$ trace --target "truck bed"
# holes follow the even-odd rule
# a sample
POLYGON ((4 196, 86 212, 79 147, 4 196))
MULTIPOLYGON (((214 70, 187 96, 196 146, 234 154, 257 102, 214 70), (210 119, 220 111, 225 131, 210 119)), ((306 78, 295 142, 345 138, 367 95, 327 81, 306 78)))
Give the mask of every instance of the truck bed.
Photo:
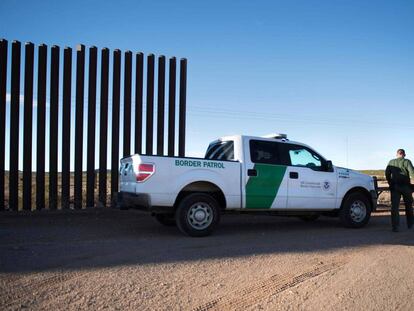
POLYGON ((208 160, 201 158, 179 157, 155 156, 139 155, 138 154, 121 159, 120 178, 120 191, 138 195, 143 194, 149 195, 149 206, 164 207, 173 206, 176 199, 180 192, 186 189, 186 187, 196 187, 202 183, 210 183, 220 188, 225 196, 226 202, 226 207, 229 209, 241 208, 241 163, 237 161, 228 161, 208 160), (155 166, 153 175, 143 182, 137 182, 137 176, 139 164, 152 164, 155 166))

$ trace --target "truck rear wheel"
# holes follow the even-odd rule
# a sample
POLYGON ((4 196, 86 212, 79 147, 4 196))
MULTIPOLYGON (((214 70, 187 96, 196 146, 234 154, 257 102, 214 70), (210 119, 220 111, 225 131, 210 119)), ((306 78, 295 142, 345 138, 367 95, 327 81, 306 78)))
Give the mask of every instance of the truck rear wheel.
POLYGON ((176 210, 175 219, 178 227, 181 232, 187 235, 195 237, 200 237, 210 235, 215 227, 219 222, 220 216, 219 206, 216 200, 210 195, 202 193, 193 193, 182 199, 176 210))
POLYGON ((161 224, 165 226, 175 226, 176 224, 176 223, 175 219, 174 214, 155 214, 154 216, 157 221, 161 224))
POLYGON ((362 227, 367 224, 370 218, 371 210, 371 206, 368 200, 365 195, 359 192, 355 192, 348 195, 344 199, 342 207, 339 214, 340 219, 342 223, 345 227, 358 228, 362 227))

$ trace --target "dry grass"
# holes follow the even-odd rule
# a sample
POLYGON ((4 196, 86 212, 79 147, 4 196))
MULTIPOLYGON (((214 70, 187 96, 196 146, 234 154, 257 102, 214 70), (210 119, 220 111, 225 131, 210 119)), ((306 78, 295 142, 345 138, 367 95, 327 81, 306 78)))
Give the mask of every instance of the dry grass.
POLYGON ((359 172, 363 173, 368 175, 375 176, 379 179, 377 180, 385 180, 385 171, 383 170, 359 170, 359 172))
MULTIPOLYGON (((23 173, 19 172, 18 206, 19 210, 22 210, 23 200, 23 173)), ((32 187, 31 191, 32 197, 32 210, 36 210, 36 175, 35 171, 32 175, 32 187)), ((74 209, 74 175, 73 171, 70 175, 70 192, 69 207, 74 209)), ((6 209, 9 209, 9 172, 5 172, 5 205, 6 209)), ((95 206, 100 206, 101 204, 98 197, 99 181, 99 173, 95 172, 95 177, 94 191, 95 197, 95 206)), ((49 206, 49 174, 45 172, 45 206, 48 210, 49 206)), ((57 187, 58 191, 58 209, 62 209, 62 202, 61 181, 62 183, 61 173, 58 173, 58 183, 57 187)), ((86 184, 87 176, 85 171, 82 178, 82 198, 83 208, 85 208, 86 198, 86 184)), ((110 171, 107 175, 107 205, 111 204, 110 203, 110 188, 111 176, 110 171)))

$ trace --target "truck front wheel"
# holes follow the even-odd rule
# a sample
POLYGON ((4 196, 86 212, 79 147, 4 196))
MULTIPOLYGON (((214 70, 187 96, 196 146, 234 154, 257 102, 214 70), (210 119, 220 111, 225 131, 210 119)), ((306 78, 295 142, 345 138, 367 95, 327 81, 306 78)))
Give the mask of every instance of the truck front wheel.
POLYGON ((200 237, 210 235, 215 227, 219 222, 220 216, 219 206, 216 200, 210 195, 202 193, 193 193, 182 199, 176 210, 175 218, 177 226, 181 232, 187 235, 195 237, 200 237))
POLYGON ((354 192, 346 196, 339 214, 340 219, 344 226, 354 228, 359 228, 367 224, 370 218, 371 210, 371 206, 369 201, 363 193, 358 192, 354 192))

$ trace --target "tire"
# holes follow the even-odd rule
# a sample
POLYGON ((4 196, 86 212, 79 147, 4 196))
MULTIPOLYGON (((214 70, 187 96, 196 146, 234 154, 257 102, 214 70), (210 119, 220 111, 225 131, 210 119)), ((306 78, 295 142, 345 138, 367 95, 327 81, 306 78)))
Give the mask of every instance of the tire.
POLYGON ((313 215, 304 215, 297 217, 300 219, 306 222, 311 222, 317 220, 320 216, 319 214, 315 214, 313 215))
POLYGON ((154 216, 157 221, 161 224, 165 226, 171 227, 176 226, 176 222, 175 219, 174 214, 155 214, 154 216))
POLYGON ((339 217, 342 224, 346 227, 355 228, 359 228, 365 226, 368 222, 370 218, 371 212, 371 205, 369 201, 364 194, 359 192, 355 192, 348 195, 344 198, 343 203, 341 209, 339 213, 339 217))
POLYGON ((210 235, 220 219, 220 214, 219 205, 213 197, 207 194, 199 193, 194 193, 185 197, 179 204, 176 209, 175 218, 177 226, 182 233, 194 237, 201 237, 210 235))

